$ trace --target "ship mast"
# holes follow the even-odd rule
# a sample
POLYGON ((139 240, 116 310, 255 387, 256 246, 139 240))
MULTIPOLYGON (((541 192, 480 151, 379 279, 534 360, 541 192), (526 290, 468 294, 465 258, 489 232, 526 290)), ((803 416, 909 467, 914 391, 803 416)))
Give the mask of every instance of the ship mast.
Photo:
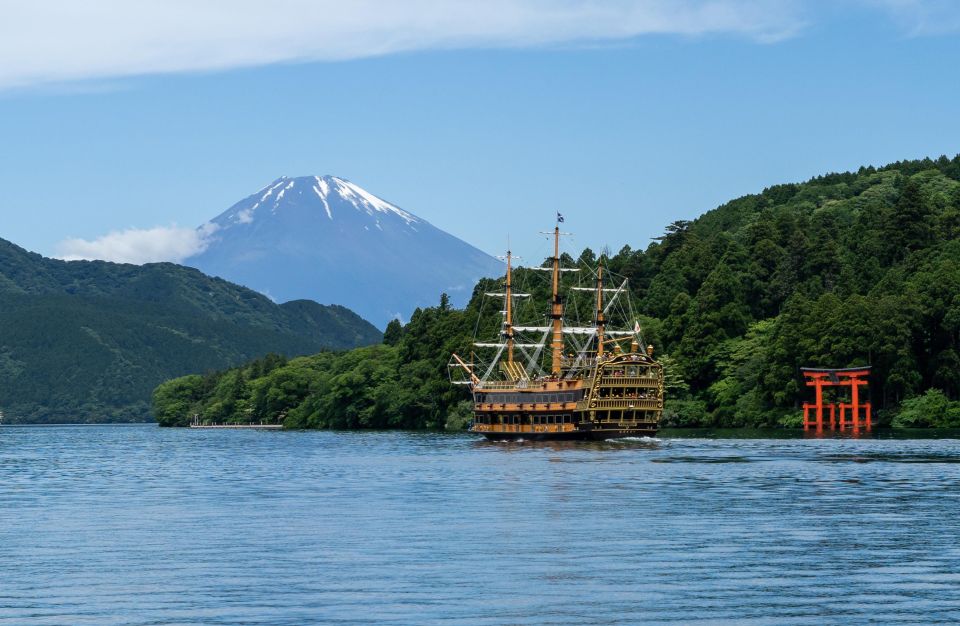
POLYGON ((597 346, 596 356, 598 360, 604 355, 604 339, 605 323, 603 293, 603 266, 601 257, 598 265, 597 278, 596 301, 596 324, 597 346))
POLYGON ((563 305, 559 292, 560 259, 559 254, 559 241, 560 233, 558 223, 554 232, 554 251, 552 273, 552 305, 551 309, 552 323, 552 362, 551 371, 554 376, 559 376, 561 372, 561 361, 563 349, 563 331, 562 327, 563 305))
POLYGON ((505 309, 505 315, 504 334, 506 338, 507 350, 507 357, 508 371, 512 371, 512 366, 514 362, 514 339, 512 307, 512 281, 511 252, 508 248, 506 255, 506 277, 505 298, 506 302, 505 309))

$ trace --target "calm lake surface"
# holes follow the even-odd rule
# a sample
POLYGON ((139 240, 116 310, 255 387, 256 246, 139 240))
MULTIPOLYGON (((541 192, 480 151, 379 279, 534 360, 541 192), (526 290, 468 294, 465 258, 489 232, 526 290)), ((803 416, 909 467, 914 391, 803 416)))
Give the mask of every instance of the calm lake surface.
POLYGON ((689 436, 592 444, 496 444, 467 435, 173 430, 153 426, 3 427, 0 435, 0 624, 311 624, 315 623, 586 624, 632 623, 841 624, 960 623, 960 442, 956 439, 723 439, 689 436))

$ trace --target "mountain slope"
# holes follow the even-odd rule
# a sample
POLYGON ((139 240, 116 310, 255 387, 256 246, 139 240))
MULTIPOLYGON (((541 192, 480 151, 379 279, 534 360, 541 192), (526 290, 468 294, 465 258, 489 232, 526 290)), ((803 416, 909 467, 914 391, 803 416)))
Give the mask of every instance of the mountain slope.
POLYGON ((185 373, 218 369, 272 352, 297 355, 328 348, 347 348, 379 342, 380 332, 347 308, 300 301, 277 305, 255 292, 174 264, 123 265, 104 262, 67 262, 44 258, 0 239, 0 405, 9 421, 125 421, 149 419, 149 394, 159 381, 185 373))
POLYGON ((381 327, 394 317, 408 318, 415 308, 436 304, 441 292, 448 292, 454 305, 465 305, 478 278, 501 274, 500 264, 492 257, 346 180, 330 176, 281 178, 231 207, 203 228, 213 230, 207 250, 185 261, 187 265, 255 289, 278 301, 306 298, 345 305, 381 327))

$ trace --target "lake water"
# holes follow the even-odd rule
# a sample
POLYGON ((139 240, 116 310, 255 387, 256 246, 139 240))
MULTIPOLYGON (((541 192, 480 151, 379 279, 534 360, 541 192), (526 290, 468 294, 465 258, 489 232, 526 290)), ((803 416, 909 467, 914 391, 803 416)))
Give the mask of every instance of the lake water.
POLYGON ((0 435, 0 624, 302 624, 325 623, 491 624, 734 623, 739 624, 960 623, 960 441, 953 439, 717 439, 702 437, 564 445, 487 443, 469 435, 175 430, 151 426, 3 427, 0 435))

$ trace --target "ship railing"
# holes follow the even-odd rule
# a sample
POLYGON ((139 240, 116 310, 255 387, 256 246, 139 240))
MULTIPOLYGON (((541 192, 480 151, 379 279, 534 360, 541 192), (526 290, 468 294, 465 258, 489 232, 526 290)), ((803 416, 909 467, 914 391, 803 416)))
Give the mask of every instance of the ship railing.
POLYGON ((575 430, 575 425, 571 423, 553 424, 487 424, 475 423, 472 428, 472 432, 511 433, 523 434, 528 433, 565 432, 569 432, 575 430))
POLYGON ((568 379, 545 379, 541 380, 511 381, 485 381, 474 384, 474 390, 513 390, 515 389, 528 390, 566 389, 573 390, 581 387, 576 382, 568 379))
POLYGON ((577 402, 532 403, 503 403, 496 402, 492 403, 475 403, 475 410, 488 411, 502 410, 511 411, 558 411, 573 410, 579 406, 577 402))
POLYGON ((526 385, 521 381, 486 381, 475 384, 474 389, 479 390, 514 389, 525 389, 534 390, 547 388, 545 381, 526 381, 526 385))
POLYGON ((656 399, 618 398, 612 399, 600 399, 592 400, 589 404, 589 408, 606 409, 627 409, 650 410, 656 410, 662 408, 661 400, 656 399))
POLYGON ((601 381, 601 386, 648 387, 655 387, 659 386, 659 377, 647 377, 643 376, 637 377, 631 377, 611 375, 604 375, 601 381))

